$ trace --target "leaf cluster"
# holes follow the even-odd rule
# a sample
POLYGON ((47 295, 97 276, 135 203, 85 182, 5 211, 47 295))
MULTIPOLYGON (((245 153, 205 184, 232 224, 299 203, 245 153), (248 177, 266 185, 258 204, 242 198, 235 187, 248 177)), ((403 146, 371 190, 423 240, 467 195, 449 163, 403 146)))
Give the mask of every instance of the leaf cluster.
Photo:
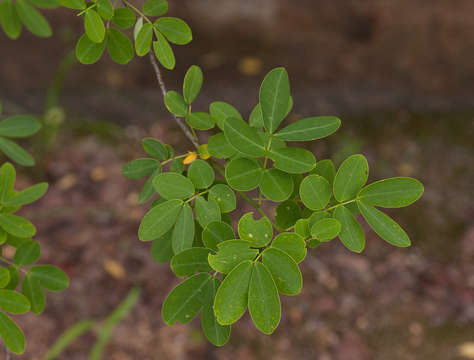
POLYGON ((405 247, 411 245, 408 236, 396 222, 377 208, 397 208, 410 205, 423 194, 423 185, 416 179, 399 177, 380 180, 367 185, 369 167, 366 158, 360 154, 349 156, 337 169, 330 159, 317 161, 315 155, 304 148, 292 145, 296 142, 317 140, 329 136, 339 129, 341 121, 333 116, 309 117, 281 126, 293 106, 288 75, 284 68, 276 68, 268 73, 261 84, 258 101, 247 122, 233 105, 219 101, 210 103, 208 111, 195 112, 191 105, 198 95, 203 83, 203 74, 198 66, 192 65, 185 75, 182 92, 169 91, 164 98, 167 109, 177 117, 183 117, 192 131, 216 129, 216 133, 196 152, 175 156, 170 146, 153 139, 143 140, 143 148, 152 157, 134 160, 123 167, 123 174, 130 178, 148 177, 140 195, 141 204, 156 197, 138 228, 139 240, 152 242, 151 253, 156 262, 170 262, 171 269, 177 276, 186 278, 171 291, 163 304, 162 317, 167 324, 187 323, 201 313, 201 323, 205 336, 214 344, 220 346, 228 342, 231 326, 248 310, 256 327, 266 335, 274 332, 281 319, 280 295, 296 295, 302 290, 302 277, 299 266, 309 250, 337 238, 348 250, 359 253, 365 248, 365 235, 359 220, 358 213, 382 239, 394 246, 405 247), (235 224, 228 215, 236 209, 237 195, 255 206, 259 219, 252 212, 244 214, 235 224), (261 207, 263 200, 275 205, 276 215, 273 220, 261 207))

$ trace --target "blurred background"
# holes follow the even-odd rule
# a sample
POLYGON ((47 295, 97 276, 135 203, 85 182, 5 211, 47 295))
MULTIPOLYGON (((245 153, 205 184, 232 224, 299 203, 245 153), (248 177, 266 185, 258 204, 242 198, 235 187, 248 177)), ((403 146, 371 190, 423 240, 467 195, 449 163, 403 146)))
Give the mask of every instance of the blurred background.
MULTIPOLYGON (((195 108, 206 112, 209 102, 219 100, 234 104, 246 117, 257 102, 258 86, 266 72, 277 66, 288 67, 295 104, 291 118, 333 114, 342 118, 343 127, 328 139, 310 145, 319 160, 330 157, 338 164, 348 155, 363 152, 371 165, 370 180, 394 176, 413 176, 425 183, 425 195, 416 205, 389 213, 406 229, 414 245, 407 249, 393 249, 367 228, 367 245, 363 255, 352 254, 336 241, 311 251, 302 266, 304 286, 302 295, 282 298, 283 316, 278 330, 270 337, 257 332, 247 314, 232 330, 231 341, 222 348, 214 348, 204 340, 198 319, 187 325, 166 326, 161 319, 161 305, 166 295, 178 281, 166 264, 155 264, 149 254, 150 246, 137 240, 138 225, 147 208, 136 205, 140 183, 124 179, 119 172, 124 163, 141 155, 140 138, 150 135, 175 146, 181 153, 190 146, 166 111, 148 59, 136 58, 126 66, 115 65, 106 54, 100 62, 89 67, 75 63, 72 51, 82 29, 82 21, 67 10, 43 11, 55 29, 52 39, 39 39, 24 31, 19 40, 13 42, 0 33, 0 99, 7 114, 34 113, 43 116, 44 130, 27 143, 39 164, 33 169, 20 169, 20 187, 42 180, 52 183, 47 196, 22 211, 36 224, 44 262, 61 266, 73 279, 67 292, 49 295, 46 311, 42 316, 16 316, 28 339, 27 351, 21 359, 39 359, 65 329, 82 319, 104 319, 137 283, 143 288, 138 304, 115 330, 103 359, 123 360, 136 359, 315 359, 319 360, 474 359, 474 146, 474 6, 471 0, 366 0, 362 1, 284 0, 170 0, 170 15, 184 18, 193 29, 194 41, 188 46, 176 47, 177 69, 164 74, 168 89, 180 89, 186 68, 195 63, 204 69, 205 82, 195 108)), ((59 359, 85 359, 95 338, 93 333, 79 338, 59 359)), ((242 204, 240 211, 250 211, 242 204)))

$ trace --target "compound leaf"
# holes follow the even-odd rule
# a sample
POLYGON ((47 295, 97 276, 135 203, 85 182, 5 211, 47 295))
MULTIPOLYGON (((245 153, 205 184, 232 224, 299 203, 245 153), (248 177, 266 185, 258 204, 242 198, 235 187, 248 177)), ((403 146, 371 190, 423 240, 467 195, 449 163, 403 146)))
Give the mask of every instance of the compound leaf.
POLYGON ((156 27, 171 43, 179 45, 184 45, 188 43, 192 40, 192 34, 191 30, 187 24, 183 20, 173 17, 160 17, 154 24, 156 27))
POLYGON ((263 173, 261 165, 258 161, 244 158, 239 158, 230 161, 227 165, 225 171, 225 177, 229 185, 234 189, 240 191, 249 191, 255 189, 260 184, 263 173))
POLYGON ((218 204, 222 213, 227 213, 232 211, 236 209, 236 198, 234 193, 228 185, 222 184, 217 184, 212 186, 209 192, 209 199, 215 200, 218 204))
POLYGON ((293 258, 296 263, 300 263, 305 257, 307 252, 306 244, 303 238, 299 235, 295 233, 289 232, 284 232, 276 236, 271 246, 272 248, 276 248, 287 253, 287 254, 293 258))
POLYGON ((196 272, 208 272, 212 270, 208 262, 208 256, 212 251, 211 249, 200 247, 192 247, 184 250, 176 254, 171 260, 170 266, 172 271, 178 276, 183 277, 187 277, 192 275, 196 272))
POLYGON ((282 171, 277 169, 269 169, 264 171, 260 185, 260 189, 263 195, 268 199, 272 201, 279 202, 283 201, 289 198, 293 192, 294 187, 294 183, 292 178, 282 171))
POLYGON ((274 162, 275 168, 279 169, 285 172, 293 174, 300 174, 305 173, 311 171, 315 167, 316 163, 316 159, 314 155, 309 151, 305 149, 301 148, 293 147, 288 147, 284 148, 280 148, 271 150, 269 156, 274 162))
POLYGON ((199 66, 193 65, 187 70, 185 76, 183 86, 183 96, 187 104, 191 104, 195 100, 199 93, 201 89, 203 82, 203 75, 202 71, 199 66))
POLYGON ((153 181, 153 185, 155 189, 163 198, 168 199, 185 199, 193 195, 195 191, 195 188, 191 180, 178 173, 171 172, 167 173, 162 173, 156 176, 153 181))
POLYGON ((265 246, 272 240, 273 236, 273 232, 272 225, 269 219, 265 217, 263 217, 258 220, 254 220, 252 211, 242 216, 238 224, 238 229, 239 237, 243 240, 248 241, 252 247, 260 248, 265 246))
POLYGON ((331 197, 331 189, 330 185, 326 179, 321 176, 312 174, 308 176, 301 182, 299 191, 300 197, 304 205, 311 210, 320 210, 326 207, 331 197))
POLYGON ((188 248, 192 247, 194 239, 195 231, 195 225, 192 210, 188 204, 184 204, 183 208, 178 216, 172 235, 172 244, 173 252, 176 254, 188 248))
POLYGON ((25 349, 25 337, 22 331, 7 315, 0 311, 0 335, 8 349, 12 352, 16 354, 22 354, 25 349))
POLYGON ((231 226, 225 222, 219 221, 211 222, 204 228, 202 234, 202 241, 205 246, 210 249, 217 251, 217 245, 225 241, 235 239, 235 235, 233 230, 231 226))
POLYGON ((247 241, 241 240, 228 240, 218 244, 217 246, 218 250, 216 255, 210 254, 208 256, 209 265, 218 272, 225 274, 230 272, 243 261, 248 260, 252 260, 258 255, 258 250, 250 248, 251 244, 247 241))
POLYGON ((281 67, 272 70, 267 74, 262 83, 259 94, 259 102, 261 106, 263 121, 265 128, 269 133, 273 133, 278 127, 283 120, 287 113, 288 108, 288 104, 290 100, 290 86, 287 70, 281 67))

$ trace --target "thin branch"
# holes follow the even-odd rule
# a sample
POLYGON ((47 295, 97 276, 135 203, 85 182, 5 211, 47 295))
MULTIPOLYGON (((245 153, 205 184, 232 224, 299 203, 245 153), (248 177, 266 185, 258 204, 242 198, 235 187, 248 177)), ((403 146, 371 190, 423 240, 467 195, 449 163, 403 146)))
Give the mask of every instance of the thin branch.
MULTIPOLYGON (((153 52, 150 51, 149 54, 150 61, 154 70, 159 85, 164 99, 167 92, 167 90, 163 80, 159 66, 154 56, 153 52)), ((173 114, 174 119, 185 135, 192 143, 197 149, 199 146, 198 142, 194 138, 192 134, 188 128, 185 124, 182 119, 173 114)))

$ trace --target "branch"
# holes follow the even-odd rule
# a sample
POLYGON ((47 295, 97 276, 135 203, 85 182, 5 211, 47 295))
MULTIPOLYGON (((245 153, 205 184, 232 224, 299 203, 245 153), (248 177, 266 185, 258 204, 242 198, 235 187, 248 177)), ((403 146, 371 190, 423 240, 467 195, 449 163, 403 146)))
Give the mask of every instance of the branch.
MULTIPOLYGON (((166 95, 167 91, 165 84, 162 78, 161 71, 152 51, 150 51, 149 54, 150 61, 154 70, 159 85, 164 99, 166 95)), ((195 148, 198 148, 199 146, 198 142, 194 138, 192 134, 188 128, 185 124, 182 119, 173 114, 173 117, 175 121, 181 129, 187 138, 191 141, 195 148)))

